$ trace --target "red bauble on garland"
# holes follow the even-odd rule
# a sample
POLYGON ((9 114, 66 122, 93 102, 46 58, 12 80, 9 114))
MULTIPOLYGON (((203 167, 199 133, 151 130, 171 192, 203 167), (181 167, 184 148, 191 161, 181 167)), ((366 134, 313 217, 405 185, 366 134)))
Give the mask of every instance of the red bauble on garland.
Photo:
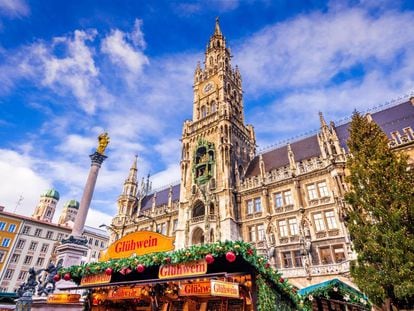
POLYGON ((247 251, 248 256, 249 255, 253 255, 254 251, 253 253, 253 249, 249 248, 247 251))
POLYGON ((284 283, 284 278, 281 277, 279 280, 280 283, 284 283))
POLYGON ((61 279, 61 276, 58 274, 56 274, 53 278, 54 281, 57 282, 61 279))
POLYGON ((265 266, 266 269, 270 268, 270 264, 268 263, 266 263, 265 266))
POLYGON ((215 260, 213 255, 209 254, 208 253, 205 257, 205 259, 207 263, 208 264, 212 264, 214 261, 215 260))
POLYGON ((145 270, 145 266, 141 264, 138 264, 136 268, 137 272, 141 273, 145 270))
POLYGON ((113 271, 113 269, 109 267, 105 270, 105 274, 108 275, 112 275, 113 271))
POLYGON ((67 281, 71 280, 71 275, 69 272, 67 273, 63 276, 63 279, 67 281))
POLYGON ((169 257, 167 257, 163 260, 168 264, 171 262, 171 258, 169 257))
POLYGON ((132 271, 129 267, 125 267, 123 268, 119 271, 122 275, 126 275, 132 272, 132 271))
POLYGON ((230 262, 231 263, 235 261, 236 259, 236 254, 235 256, 234 252, 230 251, 226 253, 226 260, 230 262))

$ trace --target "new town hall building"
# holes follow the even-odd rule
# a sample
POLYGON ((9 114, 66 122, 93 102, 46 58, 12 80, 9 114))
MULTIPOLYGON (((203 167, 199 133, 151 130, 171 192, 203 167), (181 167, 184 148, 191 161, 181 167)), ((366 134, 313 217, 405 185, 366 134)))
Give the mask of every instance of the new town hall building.
MULTIPOLYGON (((205 54, 205 67, 196 66, 194 77, 193 118, 184 122, 182 134, 181 169, 181 183, 156 192, 151 191, 149 181, 139 184, 137 177, 137 161, 133 163, 118 200, 118 211, 109 227, 112 241, 136 230, 154 230, 167 235, 176 237, 175 244, 177 249, 200 243, 208 243, 220 240, 241 240, 248 241, 268 257, 271 263, 293 284, 300 288, 334 278, 350 283, 349 275, 350 261, 354 257, 348 233, 343 220, 345 207, 344 196, 348 186, 345 184, 348 130, 349 123, 337 126, 332 122, 328 123, 320 113, 320 129, 317 134, 298 140, 260 154, 256 154, 256 140, 253 126, 245 124, 241 75, 237 67, 232 67, 230 53, 217 21, 205 54)), ((414 98, 394 104, 369 115, 389 135, 391 147, 409 153, 414 160, 414 98)))

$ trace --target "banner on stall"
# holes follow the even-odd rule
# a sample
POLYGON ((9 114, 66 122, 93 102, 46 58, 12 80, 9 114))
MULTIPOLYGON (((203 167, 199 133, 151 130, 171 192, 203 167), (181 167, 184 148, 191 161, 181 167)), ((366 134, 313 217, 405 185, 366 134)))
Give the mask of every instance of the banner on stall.
POLYGON ((213 296, 217 296, 235 298, 239 298, 239 284, 237 283, 225 282, 223 281, 211 280, 211 295, 213 296))
POLYGON ((190 276, 201 275, 206 274, 207 270, 207 263, 204 259, 202 260, 193 261, 184 263, 170 264, 160 266, 159 271, 159 279, 172 278, 190 276))
POLYGON ((148 231, 138 231, 129 234, 116 241, 110 245, 106 251, 102 252, 99 261, 106 261, 110 259, 114 259, 127 258, 133 255, 142 255, 159 252, 164 252, 174 250, 174 238, 163 235, 156 232, 148 231))

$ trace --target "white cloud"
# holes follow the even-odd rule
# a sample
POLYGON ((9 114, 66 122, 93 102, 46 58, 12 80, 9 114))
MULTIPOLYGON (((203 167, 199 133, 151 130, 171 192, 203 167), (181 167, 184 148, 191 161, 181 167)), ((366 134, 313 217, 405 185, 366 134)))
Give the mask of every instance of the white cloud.
POLYGON ((8 16, 13 17, 27 16, 30 12, 30 8, 24 0, 0 0, 0 13, 2 13, 8 16))
POLYGON ((317 12, 296 17, 265 28, 245 40, 240 45, 236 43, 235 59, 234 63, 240 66, 247 98, 245 107, 249 107, 249 100, 258 102, 262 97, 273 96, 273 100, 264 100, 262 106, 256 106, 246 118, 256 126, 259 144, 273 142, 300 134, 319 127, 318 111, 324 112, 327 120, 335 120, 351 114, 353 109, 365 110, 413 90, 414 80, 414 38, 414 14, 410 12, 399 12, 395 10, 381 11, 373 15, 363 8, 350 8, 343 5, 325 13, 317 12))
POLYGON ((152 188, 156 190, 158 188, 163 188, 176 183, 176 182, 180 180, 180 172, 181 174, 179 162, 175 164, 172 164, 167 167, 164 171, 159 172, 155 174, 151 177, 152 184, 152 188))
POLYGON ((130 39, 136 47, 144 49, 146 48, 146 43, 144 39, 144 34, 142 30, 143 22, 141 19, 135 19, 135 21, 133 29, 131 33, 127 34, 127 37, 130 38, 130 39))
POLYGON ((5 206, 7 211, 14 212, 17 202, 22 195, 23 199, 21 203, 17 208, 15 212, 25 215, 30 216, 33 212, 40 198, 40 195, 46 190, 51 188, 51 181, 38 173, 34 168, 35 164, 29 157, 10 150, 0 149, 0 176, 3 176, 0 180, 0 205, 5 206))
POLYGON ((174 164, 179 163, 180 159, 181 149, 181 144, 178 137, 165 137, 160 140, 159 143, 154 146, 155 151, 162 157, 163 161, 163 162, 168 163, 174 164))
POLYGON ((390 66, 395 60, 397 54, 409 49, 413 44, 414 38, 411 34, 414 30, 413 13, 386 12, 378 16, 373 16, 361 9, 345 9, 340 11, 302 15, 290 20, 267 27, 246 40, 242 45, 236 45, 235 59, 241 68, 243 75, 246 79, 245 85, 247 90, 253 92, 257 91, 286 89, 292 87, 306 87, 310 85, 323 85, 330 82, 333 77, 341 71, 348 70, 357 65, 361 65, 368 71, 372 66, 377 68, 390 66))
POLYGON ((97 228, 102 224, 107 224, 108 226, 111 222, 113 216, 109 215, 98 210, 94 209, 90 208, 92 209, 89 209, 88 214, 86 221, 86 225, 97 228))
POLYGON ((38 41, 28 46, 24 46, 16 51, 2 51, 5 56, 5 60, 0 68, 0 81, 6 85, 0 86, 0 91, 9 92, 16 83, 21 80, 28 80, 39 87, 50 89, 64 99, 62 105, 68 102, 68 95, 73 96, 77 105, 85 112, 89 114, 94 114, 97 108, 105 109, 113 103, 113 97, 102 84, 99 78, 99 70, 96 65, 94 60, 95 54, 94 50, 89 44, 95 40, 96 30, 86 30, 88 31, 75 30, 72 36, 55 37, 51 43, 38 41))
POLYGON ((79 135, 74 134, 70 134, 62 140, 60 144, 57 148, 57 150, 61 152, 66 153, 81 155, 86 155, 90 153, 91 153, 93 146, 96 145, 96 139, 95 139, 91 137, 83 137, 79 135))
POLYGON ((149 61, 145 54, 139 49, 145 47, 145 43, 141 29, 142 24, 142 20, 136 20, 133 31, 127 34, 118 29, 112 30, 110 34, 102 41, 101 48, 102 52, 108 55, 113 63, 135 75, 142 72, 144 65, 148 65, 149 61))

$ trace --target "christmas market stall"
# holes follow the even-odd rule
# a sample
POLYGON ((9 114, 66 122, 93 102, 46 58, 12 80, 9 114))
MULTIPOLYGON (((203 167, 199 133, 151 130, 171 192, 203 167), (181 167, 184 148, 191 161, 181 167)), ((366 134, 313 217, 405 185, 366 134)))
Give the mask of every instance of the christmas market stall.
POLYGON ((86 307, 96 311, 113 310, 177 311, 182 310, 227 311, 244 311, 297 310, 297 296, 292 286, 276 271, 269 265, 264 257, 259 256, 249 243, 228 241, 195 246, 175 251, 166 251, 165 240, 169 238, 153 232, 141 232, 127 235, 110 246, 104 258, 108 260, 60 269, 59 275, 66 280, 71 280, 80 285, 74 289, 84 289, 89 291, 86 307), (116 259, 111 249, 117 253, 126 253, 116 259), (151 253, 140 255, 144 249, 151 250, 151 253))
POLYGON ((371 305, 366 296, 356 289, 337 279, 333 279, 304 288, 298 291, 304 311, 316 310, 329 311, 333 310, 344 311, 356 311, 371 310, 371 305))

